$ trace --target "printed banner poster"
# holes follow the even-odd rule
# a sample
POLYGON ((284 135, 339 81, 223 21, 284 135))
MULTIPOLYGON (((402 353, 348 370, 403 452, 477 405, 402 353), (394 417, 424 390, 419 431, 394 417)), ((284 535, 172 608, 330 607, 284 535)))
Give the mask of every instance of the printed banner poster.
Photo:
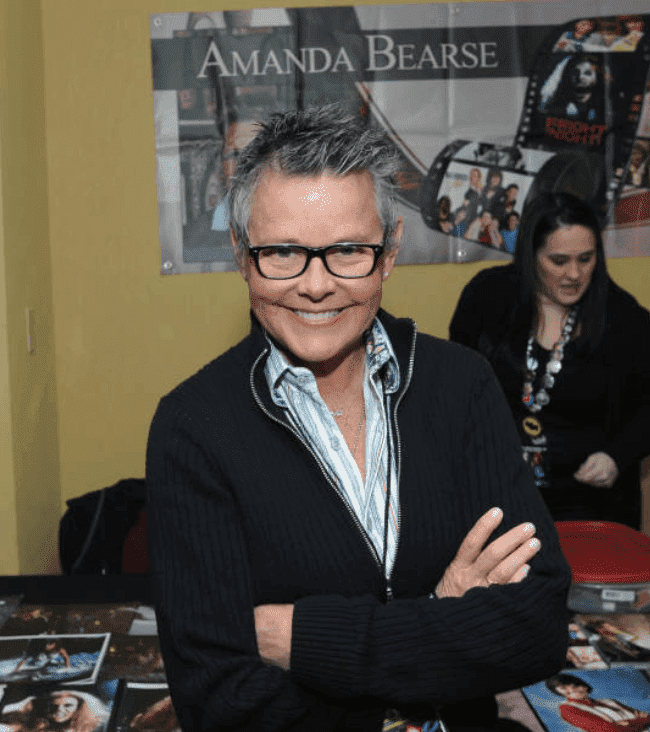
POLYGON ((367 125, 383 128, 400 156, 399 211, 405 222, 405 233, 397 264, 457 262, 510 258, 514 252, 521 212, 526 200, 545 190, 573 191, 593 204, 601 218, 608 257, 648 256, 650 248, 650 8, 641 0, 591 2, 538 0, 532 2, 454 3, 164 13, 151 15, 151 32, 161 268, 162 274, 235 270, 225 190, 239 151, 254 136, 256 124, 273 112, 338 102, 367 125))

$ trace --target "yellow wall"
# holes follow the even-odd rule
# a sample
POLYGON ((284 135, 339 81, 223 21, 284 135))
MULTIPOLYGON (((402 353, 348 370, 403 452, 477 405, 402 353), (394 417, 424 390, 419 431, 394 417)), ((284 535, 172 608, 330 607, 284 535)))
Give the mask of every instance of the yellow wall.
MULTIPOLYGON (((33 106, 32 113, 13 117, 13 125, 25 124, 26 136, 7 164, 3 153, 3 193, 0 203, 12 207, 11 231, 4 225, 9 357, 4 359, 0 332, 0 388, 3 384, 3 360, 10 361, 15 473, 16 506, 12 520, 10 467, 0 467, 8 518, 0 518, 0 529, 11 543, 11 525, 18 526, 20 571, 43 571, 47 559, 34 560, 35 548, 50 541, 50 556, 55 554, 55 525, 67 499, 124 478, 143 476, 147 428, 160 395, 242 337, 248 328, 245 285, 235 273, 160 276, 149 32, 150 13, 220 9, 218 0, 135 0, 42 0, 42 38, 28 30, 27 11, 39 7, 37 0, 0 0, 0 7, 25 17, 16 41, 17 24, 3 24, 2 37, 12 52, 11 85, 16 94, 28 75, 44 77, 44 96, 20 104, 33 106), (25 306, 35 306, 44 363, 28 357, 20 340, 25 306), (18 159, 24 155, 45 177, 18 171, 18 159), (38 139, 42 100, 46 111, 45 143, 38 139), (60 462, 60 477, 45 485, 44 476, 60 462), (8 174, 19 182, 19 191, 7 193, 8 174), (31 472, 23 457, 43 456, 31 472), (53 312, 48 303, 50 257, 53 312), (30 69, 21 70, 17 62, 28 56, 30 69), (31 515, 55 507, 48 517, 31 515), (55 344, 55 371, 49 357, 55 344), (44 425, 36 418, 46 409, 44 425)), ((387 284, 384 305, 397 314, 414 316, 422 330, 443 336, 462 285, 483 265, 431 265, 399 267, 387 284)), ((613 277, 649 307, 650 259, 610 261, 613 277)), ((261 3, 229 1, 226 8, 251 7, 261 3)), ((0 129, 1 150, 6 154, 7 134, 0 129)), ((0 432, 0 460, 6 440, 0 432)), ((3 97, 2 128, 7 114, 3 97)), ((30 22, 38 27, 38 12, 30 22)))
MULTIPOLYGON (((5 245, 4 229, 0 223, 0 536, 0 573, 15 574, 18 570, 15 479, 14 474, 12 428, 10 417, 10 388, 9 355, 7 331, 7 304, 5 279, 6 271, 4 259, 5 245)), ((0 222, 3 220, 2 193, 2 181, 0 175, 0 222)), ((0 43, 0 59, 3 57, 0 43)), ((0 141, 0 156, 3 150, 0 141)), ((1 68, 0 73, 5 71, 1 68)))
POLYGON ((61 495, 57 435, 57 414, 50 258, 48 227, 43 71, 43 48, 39 0, 4 0, 0 5, 0 55, 2 59, 0 116, 2 216, 0 220, 4 274, 2 279, 3 305, 1 309, 4 343, 0 350, 0 385, 7 386, 8 398, 2 401, 2 452, 9 448, 10 454, 0 469, 2 488, 0 530, 8 545, 0 554, 0 571, 31 573, 48 567, 59 517, 61 495), (33 352, 28 353, 25 320, 26 308, 33 312, 33 352))

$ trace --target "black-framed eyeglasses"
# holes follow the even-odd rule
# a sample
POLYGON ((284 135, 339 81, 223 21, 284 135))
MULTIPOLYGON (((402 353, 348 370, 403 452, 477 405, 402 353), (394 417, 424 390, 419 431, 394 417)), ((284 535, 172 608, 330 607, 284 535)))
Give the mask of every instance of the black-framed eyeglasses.
POLYGON ((320 258, 328 272, 337 277, 348 279, 362 278, 371 275, 375 269, 378 261, 385 249, 385 239, 381 244, 339 243, 317 248, 295 245, 283 244, 248 247, 248 253, 253 259, 260 275, 264 278, 278 280, 295 278, 303 274, 314 257, 320 258))

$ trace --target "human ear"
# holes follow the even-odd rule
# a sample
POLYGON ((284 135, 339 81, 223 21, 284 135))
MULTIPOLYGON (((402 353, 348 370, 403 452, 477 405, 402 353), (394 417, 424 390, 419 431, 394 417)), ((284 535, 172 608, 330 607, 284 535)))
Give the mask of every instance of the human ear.
POLYGON ((382 262, 383 279, 386 280, 394 268, 396 259, 398 254, 403 232, 403 220, 400 216, 392 236, 392 243, 393 245, 390 251, 383 253, 382 262))
POLYGON ((230 228, 231 242, 233 248, 234 258, 238 269, 243 279, 247 282, 249 271, 249 258, 242 254, 242 247, 240 247, 239 242, 232 227, 230 228))

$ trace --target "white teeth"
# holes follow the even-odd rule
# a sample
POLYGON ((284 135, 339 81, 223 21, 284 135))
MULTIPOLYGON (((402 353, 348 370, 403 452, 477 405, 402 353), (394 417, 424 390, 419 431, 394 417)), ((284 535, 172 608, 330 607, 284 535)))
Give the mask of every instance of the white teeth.
POLYGON ((298 315, 306 319, 313 320, 320 320, 333 317, 339 314, 340 310, 331 311, 316 313, 300 311, 293 311, 298 315))

